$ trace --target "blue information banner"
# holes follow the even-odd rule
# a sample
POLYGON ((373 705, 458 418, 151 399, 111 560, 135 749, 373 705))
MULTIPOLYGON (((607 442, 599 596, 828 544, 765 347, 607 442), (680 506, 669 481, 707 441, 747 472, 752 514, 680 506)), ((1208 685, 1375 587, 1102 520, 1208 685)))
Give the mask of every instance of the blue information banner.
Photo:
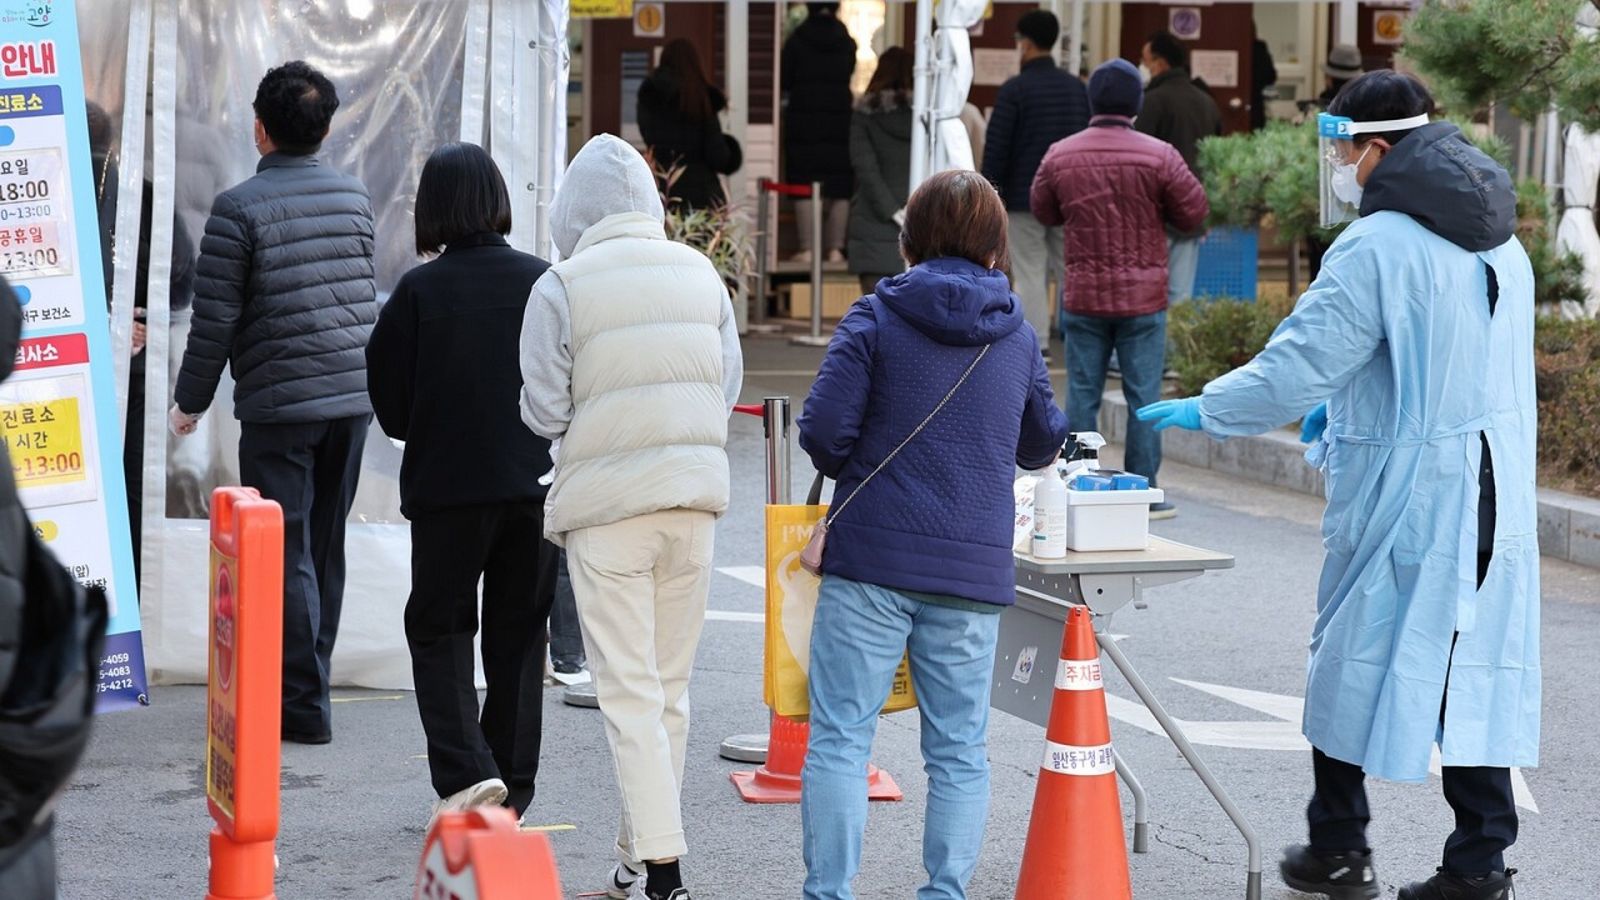
POLYGON ((130 533, 101 255, 95 179, 90 156, 77 24, 73 0, 0 0, 0 272, 17 292, 23 306, 23 338, 14 375, 0 385, 0 439, 8 450, 19 494, 46 545, 81 583, 105 588, 111 607, 105 652, 98 675, 99 707, 104 710, 148 703, 130 533))

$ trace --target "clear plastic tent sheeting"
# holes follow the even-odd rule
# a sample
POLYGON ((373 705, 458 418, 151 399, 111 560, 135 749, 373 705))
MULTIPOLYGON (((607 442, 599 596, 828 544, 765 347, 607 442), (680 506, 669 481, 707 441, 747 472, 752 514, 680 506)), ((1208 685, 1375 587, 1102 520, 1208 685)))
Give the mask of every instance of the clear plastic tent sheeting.
MULTIPOLYGON (((1584 281, 1589 294, 1582 306, 1568 301, 1558 313, 1568 319, 1600 317, 1600 235, 1596 228, 1596 210, 1597 188, 1600 184, 1600 136, 1570 125, 1566 132, 1563 158, 1562 199, 1563 212, 1557 229, 1557 244, 1560 250, 1577 254, 1584 262, 1584 281)), ((1600 27, 1600 9, 1586 5, 1579 11, 1577 23, 1580 32, 1595 40, 1600 27)))
POLYGON ((1596 210, 1597 188, 1600 184, 1600 135, 1587 132, 1576 126, 1568 126, 1563 159, 1562 198, 1563 211, 1557 229, 1557 241, 1560 251, 1576 253, 1584 262, 1584 283, 1589 291, 1586 301, 1581 305, 1569 301, 1557 312, 1564 318, 1572 319, 1600 317, 1600 235, 1596 228, 1596 210))
MULTIPOLYGON (((214 195, 251 176, 259 159, 252 137, 254 87, 267 68, 302 58, 329 75, 342 101, 323 151, 324 162, 359 177, 371 193, 377 234, 377 284, 380 304, 403 273, 416 263, 411 205, 421 167, 435 146, 475 135, 463 127, 464 73, 470 102, 484 103, 491 45, 510 49, 535 43, 522 29, 565 20, 563 15, 501 15, 491 20, 490 10, 530 6, 525 0, 426 0, 405 4, 350 0, 321 3, 275 0, 244 4, 183 0, 81 0, 84 48, 92 100, 103 94, 108 110, 121 106, 126 38, 126 18, 139 6, 151 9, 153 38, 147 159, 155 200, 151 278, 165 279, 164 253, 176 228, 197 248, 214 195), (520 44, 496 34, 517 25, 520 44)), ((180 440, 167 435, 166 412, 188 334, 188 299, 150 291, 152 329, 170 317, 170 327, 150 336, 145 431, 144 547, 141 600, 146 656, 153 684, 203 681, 206 674, 208 539, 207 508, 213 487, 237 483, 238 424, 232 416, 232 382, 226 375, 198 432, 180 440)), ((347 576, 333 676, 335 683, 389 689, 410 688, 412 675, 403 630, 403 608, 410 589, 409 529, 398 508, 399 451, 374 424, 369 435, 346 540, 347 576)), ((499 133, 532 144, 544 129, 540 121, 518 121, 499 133)), ((480 135, 488 131, 482 106, 466 117, 480 135)))

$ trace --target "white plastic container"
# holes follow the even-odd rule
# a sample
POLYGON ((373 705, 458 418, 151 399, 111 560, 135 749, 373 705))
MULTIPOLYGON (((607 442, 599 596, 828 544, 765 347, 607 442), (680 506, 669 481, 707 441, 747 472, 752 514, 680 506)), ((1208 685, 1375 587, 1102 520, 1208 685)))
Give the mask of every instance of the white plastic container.
POLYGON ((1066 490, 1066 500, 1068 509, 1066 536, 1068 549, 1079 552, 1144 550, 1148 546, 1150 505, 1164 501, 1164 492, 1159 489, 1099 491, 1066 490))
POLYGON ((1060 559, 1065 557, 1068 549, 1067 539, 1069 506, 1067 496, 1071 493, 1055 470, 1051 468, 1042 473, 1034 490, 1034 530, 1032 554, 1036 559, 1060 559))

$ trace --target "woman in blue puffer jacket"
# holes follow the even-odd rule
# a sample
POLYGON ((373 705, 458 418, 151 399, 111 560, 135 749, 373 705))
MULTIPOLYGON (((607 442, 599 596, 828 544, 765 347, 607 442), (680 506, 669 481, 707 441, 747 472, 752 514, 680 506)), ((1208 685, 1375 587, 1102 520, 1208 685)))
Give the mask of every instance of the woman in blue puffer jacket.
POLYGON ((989 793, 986 733, 999 612, 1014 599, 1012 484, 1016 466, 1034 470, 1051 464, 1067 437, 1066 418, 1056 406, 1036 339, 1006 278, 1006 209, 991 184, 973 171, 949 171, 931 177, 909 198, 900 246, 910 268, 857 302, 839 325, 799 421, 801 445, 821 473, 837 480, 810 653, 811 728, 802 802, 807 900, 846 900, 859 863, 867 810, 866 767, 875 726, 902 655, 908 651, 922 716, 922 747, 930 780, 923 847, 930 880, 919 898, 964 898, 981 846, 989 793))

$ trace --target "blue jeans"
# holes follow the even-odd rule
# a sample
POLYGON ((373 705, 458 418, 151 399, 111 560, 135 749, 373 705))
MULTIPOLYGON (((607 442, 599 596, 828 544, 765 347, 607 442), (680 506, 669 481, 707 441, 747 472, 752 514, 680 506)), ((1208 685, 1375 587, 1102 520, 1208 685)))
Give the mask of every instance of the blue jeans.
MULTIPOLYGON (((1123 318, 1103 318, 1069 314, 1065 315, 1068 380, 1066 413, 1069 425, 1074 431, 1097 430, 1098 414, 1105 385, 1107 364, 1114 349, 1118 356, 1124 393, 1130 412, 1160 400, 1166 354, 1166 311, 1147 315, 1123 318)), ((1161 441, 1152 424, 1139 421, 1130 414, 1127 430, 1124 469, 1148 478, 1154 487, 1161 462, 1161 441)))
POLYGON ((810 657, 810 742, 803 773, 802 810, 806 900, 851 900, 851 883, 859 868, 867 814, 867 767, 879 713, 887 699, 902 655, 909 650, 912 676, 921 712, 921 748, 929 784, 923 836, 923 861, 930 880, 917 893, 918 900, 962 900, 977 863, 988 813, 989 781, 986 741, 992 671, 1000 616, 928 604, 886 588, 828 575, 822 580, 813 627, 810 657))
POLYGON ((1179 238, 1169 237, 1169 276, 1168 299, 1169 305, 1174 305, 1191 300, 1198 270, 1200 255, 1201 238, 1179 238))

